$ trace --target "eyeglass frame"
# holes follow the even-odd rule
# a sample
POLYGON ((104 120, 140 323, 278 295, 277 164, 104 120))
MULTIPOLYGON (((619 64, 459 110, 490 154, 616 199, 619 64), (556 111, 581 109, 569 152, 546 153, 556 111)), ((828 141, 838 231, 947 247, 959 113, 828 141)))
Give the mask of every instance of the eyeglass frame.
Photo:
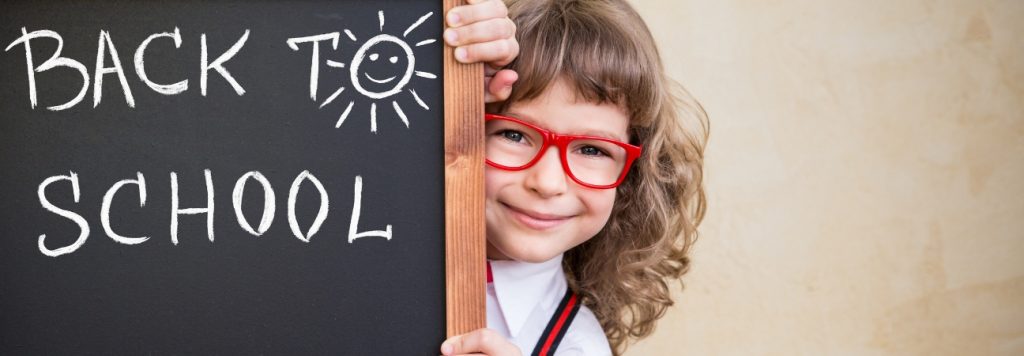
POLYGON ((516 118, 495 114, 487 113, 485 117, 485 122, 493 120, 506 120, 526 126, 541 134, 543 142, 535 157, 528 162, 518 167, 505 166, 491 161, 485 157, 486 164, 499 169, 510 171, 519 171, 527 169, 533 166, 542 158, 549 147, 554 146, 558 148, 560 161, 564 172, 575 182, 585 187, 596 189, 610 189, 621 185, 629 171, 632 164, 642 153, 642 147, 619 141, 602 137, 583 135, 575 135, 559 134, 516 118), (573 174, 568 164, 567 154, 569 143, 578 139, 597 140, 617 145, 625 149, 626 153, 626 161, 616 181, 606 185, 596 185, 583 182, 573 174))

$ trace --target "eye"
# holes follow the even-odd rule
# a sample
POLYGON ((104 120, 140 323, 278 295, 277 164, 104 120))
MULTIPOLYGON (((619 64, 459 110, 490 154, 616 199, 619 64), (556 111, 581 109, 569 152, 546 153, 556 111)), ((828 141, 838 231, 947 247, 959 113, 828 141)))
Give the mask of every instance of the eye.
POLYGON ((609 156, 607 152, 597 147, 593 146, 584 146, 579 148, 579 152, 584 155, 589 156, 594 156, 598 157, 605 156, 609 156))
POLYGON ((375 61, 379 58, 379 54, 375 53, 371 53, 369 57, 371 61, 375 61))
POLYGON ((397 56, 393 56, 389 58, 389 62, 393 64, 397 63, 398 59, 398 57, 397 56))
POLYGON ((521 142, 524 138, 523 133, 517 131, 511 130, 504 130, 498 133, 502 137, 510 141, 515 142, 521 142))

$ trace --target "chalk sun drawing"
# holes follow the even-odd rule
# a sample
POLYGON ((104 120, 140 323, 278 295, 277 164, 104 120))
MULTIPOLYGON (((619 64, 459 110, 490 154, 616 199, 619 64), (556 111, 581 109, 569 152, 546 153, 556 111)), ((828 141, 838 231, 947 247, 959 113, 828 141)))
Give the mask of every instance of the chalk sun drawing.
MULTIPOLYGON (((383 11, 378 11, 379 29, 381 33, 368 39, 359 46, 347 67, 350 81, 355 91, 367 98, 372 99, 369 110, 370 118, 370 131, 376 133, 377 127, 378 102, 389 99, 394 112, 407 128, 410 124, 408 117, 396 99, 395 94, 407 92, 418 105, 428 112, 430 108, 414 90, 406 88, 413 76, 429 79, 437 79, 437 74, 416 70, 415 48, 435 43, 437 39, 426 39, 411 45, 405 40, 413 31, 433 15, 433 11, 425 14, 405 29, 401 36, 385 33, 385 17, 383 11), (367 69, 368 62, 375 65, 374 70, 367 69), (387 52, 396 53, 389 56, 387 52)), ((297 43, 314 42, 310 89, 311 98, 316 102, 316 91, 319 49, 317 42, 330 40, 333 48, 337 50, 340 34, 336 32, 322 35, 289 39, 288 44, 294 50, 298 50, 297 43)), ((339 129, 352 112, 356 101, 350 100, 334 126, 339 129)), ((322 109, 333 102, 346 90, 346 86, 341 86, 325 99, 318 107, 322 109)), ((346 68, 346 63, 327 60, 326 65, 333 68, 346 68)), ((345 35, 353 42, 359 43, 358 37, 349 29, 344 29, 345 35)))

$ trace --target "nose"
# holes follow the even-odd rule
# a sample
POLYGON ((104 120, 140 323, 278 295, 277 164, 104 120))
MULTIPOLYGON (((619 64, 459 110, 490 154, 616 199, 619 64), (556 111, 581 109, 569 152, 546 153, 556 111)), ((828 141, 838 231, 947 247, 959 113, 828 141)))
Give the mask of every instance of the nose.
POLYGON ((566 192, 567 188, 567 181, 568 177, 565 173, 561 164, 560 153, 557 147, 551 145, 538 161, 526 171, 527 175, 524 183, 526 188, 545 198, 557 196, 566 192))

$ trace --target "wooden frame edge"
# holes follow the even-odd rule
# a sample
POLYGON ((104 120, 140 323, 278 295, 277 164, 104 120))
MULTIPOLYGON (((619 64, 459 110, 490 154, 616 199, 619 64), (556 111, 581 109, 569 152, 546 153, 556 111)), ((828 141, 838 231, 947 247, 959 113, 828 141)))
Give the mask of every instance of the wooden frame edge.
MULTIPOLYGON (((484 121, 483 64, 459 64, 454 57, 453 48, 445 44, 443 58, 444 85, 445 215, 446 327, 447 337, 486 327, 485 262, 484 179, 483 175, 484 155, 484 121)), ((463 4, 466 0, 443 0, 442 21, 450 8, 463 4)))

